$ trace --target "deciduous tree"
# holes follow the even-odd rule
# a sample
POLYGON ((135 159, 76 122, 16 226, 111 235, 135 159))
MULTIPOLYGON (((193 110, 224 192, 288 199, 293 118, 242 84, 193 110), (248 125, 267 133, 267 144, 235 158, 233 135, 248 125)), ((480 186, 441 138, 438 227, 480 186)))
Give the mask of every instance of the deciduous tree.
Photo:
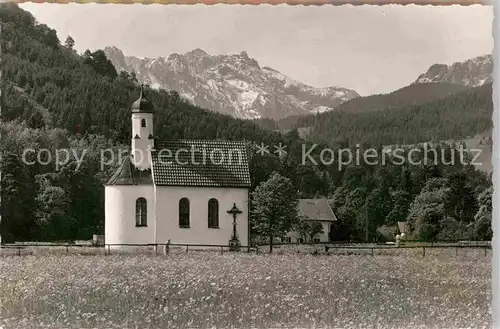
POLYGON ((252 194, 252 225, 255 233, 268 238, 270 245, 270 252, 272 252, 274 238, 286 235, 298 221, 298 202, 297 191, 288 178, 282 176, 278 173, 274 173, 269 179, 258 186, 252 194))

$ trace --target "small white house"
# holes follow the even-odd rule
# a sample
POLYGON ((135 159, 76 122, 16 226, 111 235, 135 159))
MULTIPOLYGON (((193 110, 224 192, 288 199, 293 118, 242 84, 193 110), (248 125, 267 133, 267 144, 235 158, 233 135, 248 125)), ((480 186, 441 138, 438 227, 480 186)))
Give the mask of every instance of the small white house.
MULTIPOLYGON (((300 220, 311 221, 317 221, 321 223, 323 229, 322 233, 316 235, 313 240, 315 242, 328 242, 331 224, 338 219, 326 199, 299 199, 298 209, 300 220)), ((283 242, 288 243, 304 243, 305 241, 298 231, 291 231, 283 238, 283 242)))
POLYGON ((153 105, 147 100, 141 86, 141 96, 132 104, 132 132, 131 153, 112 176, 105 185, 105 245, 134 244, 163 244, 170 240, 170 244, 228 245, 233 233, 233 221, 236 221, 236 232, 241 246, 248 246, 249 230, 248 219, 250 176, 245 142, 214 140, 192 140, 158 141, 153 138, 153 105), (234 213, 228 213, 232 208, 234 213))

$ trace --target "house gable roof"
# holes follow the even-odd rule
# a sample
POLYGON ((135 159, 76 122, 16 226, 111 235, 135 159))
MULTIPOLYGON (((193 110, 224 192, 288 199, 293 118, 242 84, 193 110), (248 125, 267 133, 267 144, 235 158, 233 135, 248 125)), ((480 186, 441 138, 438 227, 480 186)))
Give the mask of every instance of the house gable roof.
POLYGON ((327 199, 299 199, 299 216, 304 217, 310 220, 327 221, 336 221, 337 218, 330 206, 327 199))
POLYGON ((155 149, 151 152, 154 183, 159 186, 182 186, 205 187, 222 187, 249 188, 251 184, 247 150, 245 142, 239 141, 211 140, 176 140, 174 141, 155 141, 155 149))

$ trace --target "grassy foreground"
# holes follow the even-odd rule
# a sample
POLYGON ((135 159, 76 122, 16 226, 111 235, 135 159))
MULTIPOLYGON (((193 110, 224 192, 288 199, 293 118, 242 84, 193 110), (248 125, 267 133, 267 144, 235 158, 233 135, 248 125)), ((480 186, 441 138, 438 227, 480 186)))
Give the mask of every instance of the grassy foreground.
POLYGON ((0 328, 182 328, 386 328, 476 328, 491 327, 491 257, 469 255, 462 257, 369 256, 264 255, 199 252, 161 256, 34 256, 20 257, 12 256, 0 258, 0 328))

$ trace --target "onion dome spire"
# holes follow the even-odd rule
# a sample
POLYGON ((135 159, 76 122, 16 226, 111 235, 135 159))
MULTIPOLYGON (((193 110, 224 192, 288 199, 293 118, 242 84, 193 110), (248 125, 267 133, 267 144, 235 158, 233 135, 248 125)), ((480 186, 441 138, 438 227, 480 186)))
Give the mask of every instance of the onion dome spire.
POLYGON ((145 97, 144 90, 144 84, 141 84, 141 89, 139 98, 132 104, 132 108, 131 109, 133 113, 154 113, 154 108, 152 103, 145 97))

